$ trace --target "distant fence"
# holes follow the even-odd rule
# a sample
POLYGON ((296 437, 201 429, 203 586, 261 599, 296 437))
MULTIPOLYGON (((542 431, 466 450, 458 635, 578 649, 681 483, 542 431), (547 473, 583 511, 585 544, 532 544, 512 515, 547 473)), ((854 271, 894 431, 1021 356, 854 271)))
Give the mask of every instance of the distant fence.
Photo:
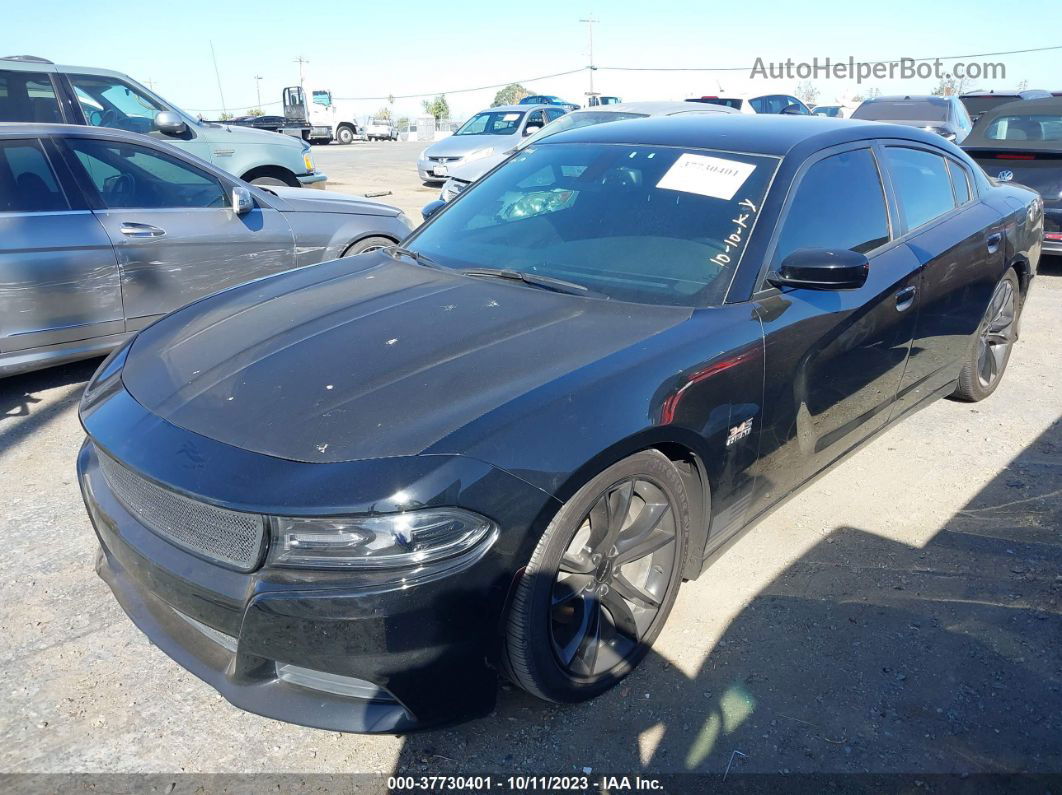
POLYGON ((400 140, 432 141, 453 133, 460 126, 460 122, 449 119, 441 119, 437 120, 432 117, 428 116, 414 119, 399 119, 397 126, 400 140))

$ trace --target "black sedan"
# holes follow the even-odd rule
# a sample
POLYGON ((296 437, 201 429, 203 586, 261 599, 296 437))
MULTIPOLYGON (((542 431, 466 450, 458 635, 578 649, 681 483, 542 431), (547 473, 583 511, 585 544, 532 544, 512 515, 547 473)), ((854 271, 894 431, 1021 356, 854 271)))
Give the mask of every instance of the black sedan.
POLYGON ((1039 192, 1044 202, 1044 240, 1043 249, 1045 253, 1062 254, 1062 98, 1049 98, 1013 102, 1000 105, 985 113, 963 144, 964 150, 992 177, 1000 181, 1022 184, 1039 192))
POLYGON ((933 132, 954 143, 961 143, 972 129, 973 124, 967 110, 957 97, 919 96, 904 95, 900 96, 879 96, 864 100, 852 114, 850 118, 914 126, 933 132))
POLYGON ((1042 217, 1039 197, 1022 187, 993 185, 961 149, 918 129, 823 118, 732 117, 640 119, 573 130, 522 151, 443 209, 400 246, 260 280, 202 300, 153 324, 103 364, 85 392, 80 415, 88 436, 77 461, 80 484, 101 545, 97 568, 127 613, 154 643, 238 706, 279 719, 344 731, 400 731, 487 713, 494 703, 499 672, 543 699, 574 703, 600 694, 632 671, 662 628, 683 579, 696 578, 744 530, 812 479, 901 418, 943 396, 979 401, 997 388, 1016 336, 1019 313, 1039 261, 1042 217))

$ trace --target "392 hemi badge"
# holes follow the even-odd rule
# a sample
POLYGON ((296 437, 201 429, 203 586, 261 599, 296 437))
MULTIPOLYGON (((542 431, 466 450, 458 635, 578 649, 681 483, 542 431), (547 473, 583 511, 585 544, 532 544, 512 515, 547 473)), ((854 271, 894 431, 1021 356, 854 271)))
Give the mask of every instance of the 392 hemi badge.
POLYGON ((751 433, 753 419, 749 418, 741 423, 730 428, 726 442, 726 445, 729 446, 741 439, 747 436, 751 433))

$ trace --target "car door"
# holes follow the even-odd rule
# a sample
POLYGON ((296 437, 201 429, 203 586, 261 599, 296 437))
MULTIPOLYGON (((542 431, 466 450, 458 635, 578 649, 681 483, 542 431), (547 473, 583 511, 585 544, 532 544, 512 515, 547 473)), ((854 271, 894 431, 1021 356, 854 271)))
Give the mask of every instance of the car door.
POLYGON ((173 153, 157 147, 104 138, 72 137, 65 139, 70 164, 99 205, 93 211, 103 225, 115 249, 121 273, 122 296, 129 330, 139 329, 153 319, 199 297, 239 283, 295 267, 293 232, 283 215, 256 197, 254 209, 240 216, 231 209, 231 182, 173 153))
POLYGON ((757 297, 765 334, 764 422, 761 434, 756 493, 750 515, 762 510, 854 448, 886 423, 906 364, 917 311, 918 261, 907 247, 894 239, 892 212, 873 149, 866 143, 822 152, 803 166, 789 192, 767 256, 769 267, 777 267, 787 255, 804 248, 851 249, 867 255, 870 265, 866 283, 861 288, 846 290, 775 289, 764 281, 757 297))
POLYGON ((64 185, 45 146, 37 138, 13 139, 0 139, 0 352, 7 353, 120 334, 124 329, 118 267, 107 233, 70 184, 64 185))
POLYGON ((979 201, 968 167, 936 148, 907 143, 882 146, 883 159, 898 202, 905 245, 916 257, 923 272, 920 310, 911 354, 903 380, 894 414, 898 416, 951 385, 958 375, 972 333, 976 330, 1003 265, 1003 242, 998 213, 979 201))

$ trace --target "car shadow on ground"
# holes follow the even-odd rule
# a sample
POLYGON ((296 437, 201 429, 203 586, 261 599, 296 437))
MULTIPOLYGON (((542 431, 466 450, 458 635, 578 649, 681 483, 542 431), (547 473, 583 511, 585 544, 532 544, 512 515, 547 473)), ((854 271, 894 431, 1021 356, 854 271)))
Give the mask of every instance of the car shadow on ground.
POLYGON ((395 774, 494 771, 576 774, 587 768, 595 774, 703 772, 732 778, 749 773, 899 773, 1062 772, 1062 615, 1062 422, 1057 421, 989 483, 923 547, 913 547, 852 527, 839 527, 777 577, 738 614, 692 678, 655 653, 627 681, 594 702, 573 706, 545 704, 505 686, 495 712, 487 719, 405 737, 395 774))
POLYGON ((98 358, 0 379, 0 453, 12 447, 61 416, 80 399, 85 382, 91 377, 102 360, 98 358), (60 398, 38 407, 43 401, 38 394, 55 389, 63 390, 60 398))

